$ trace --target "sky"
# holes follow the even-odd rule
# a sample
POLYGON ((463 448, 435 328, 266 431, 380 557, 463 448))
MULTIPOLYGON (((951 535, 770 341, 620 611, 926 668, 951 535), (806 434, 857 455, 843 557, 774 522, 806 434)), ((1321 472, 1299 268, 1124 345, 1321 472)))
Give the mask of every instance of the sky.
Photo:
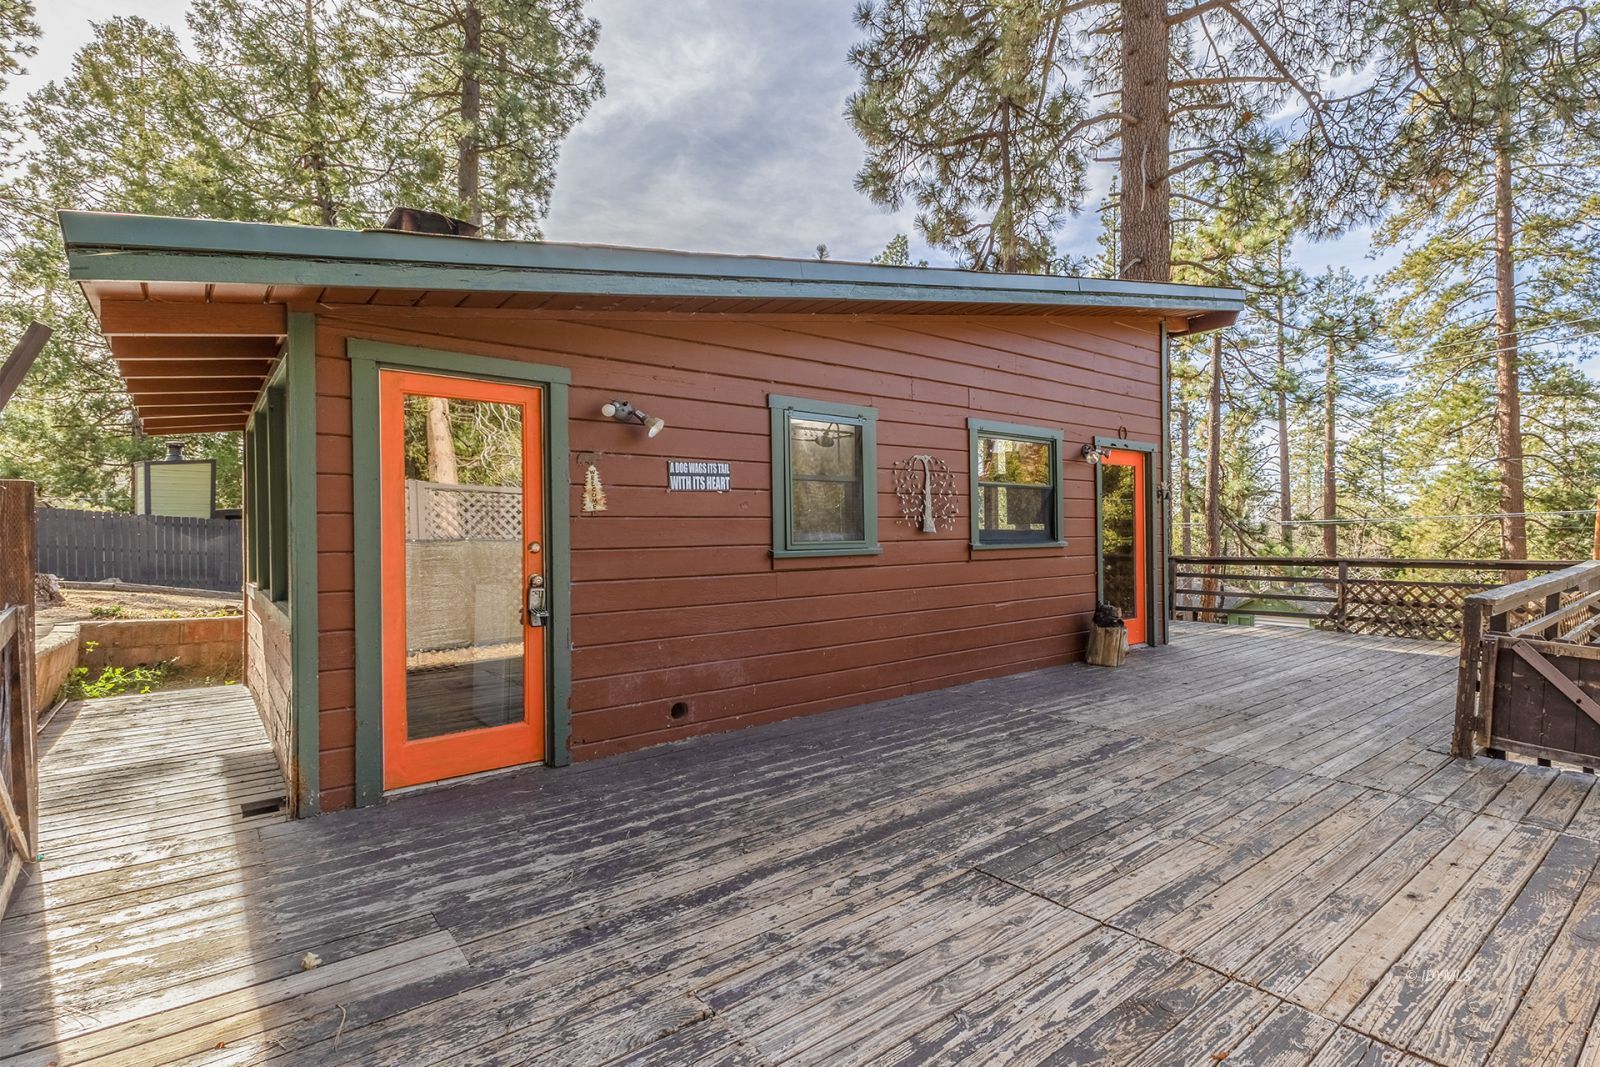
MULTIPOLYGON (((591 0, 586 8, 602 25, 597 57, 606 71, 607 92, 564 145, 546 236, 551 240, 787 256, 811 256, 822 243, 837 260, 864 260, 878 253, 898 232, 910 235, 914 258, 943 266, 948 257, 924 247, 914 231, 913 211, 887 212, 853 188, 863 151, 843 112, 857 79, 845 56, 858 35, 851 18, 854 0, 591 0)), ((11 93, 22 94, 70 71, 72 55, 91 37, 91 22, 131 13, 181 30, 188 0, 72 0, 40 3, 41 50, 11 93)), ((1370 274, 1366 231, 1354 231, 1338 241, 1296 246, 1295 261, 1313 273, 1332 263, 1370 274)), ((1095 199, 1110 180, 1104 168, 1094 175, 1086 211, 1057 234, 1061 251, 1081 256, 1097 251, 1095 199)))

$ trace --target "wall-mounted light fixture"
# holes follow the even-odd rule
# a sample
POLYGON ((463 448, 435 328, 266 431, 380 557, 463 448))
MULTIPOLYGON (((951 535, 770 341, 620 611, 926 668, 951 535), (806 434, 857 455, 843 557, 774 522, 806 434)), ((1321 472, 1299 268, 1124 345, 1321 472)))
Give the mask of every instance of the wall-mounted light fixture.
POLYGON ((601 409, 601 413, 607 417, 624 422, 634 421, 646 427, 648 437, 655 438, 665 426, 664 419, 649 416, 641 410, 634 408, 628 401, 619 399, 606 402, 601 409))
POLYGON ((1092 465, 1099 464, 1107 457, 1109 450, 1091 441, 1083 446, 1081 453, 1084 459, 1092 465))

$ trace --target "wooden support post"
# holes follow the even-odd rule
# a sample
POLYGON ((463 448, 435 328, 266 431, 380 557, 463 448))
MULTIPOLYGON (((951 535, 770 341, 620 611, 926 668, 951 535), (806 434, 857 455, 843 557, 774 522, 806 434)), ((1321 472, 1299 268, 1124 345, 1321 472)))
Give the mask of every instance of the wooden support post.
POLYGON ((52 334, 51 328, 35 321, 30 324, 8 358, 0 366, 0 410, 4 409, 52 334))
POLYGON ((7 825, 2 829, 13 842, 20 837, 22 848, 7 847, 8 859, 0 873, 0 918, 25 866, 36 858, 38 837, 37 790, 37 763, 34 694, 35 643, 34 638, 35 564, 35 487, 31 481, 0 480, 0 610, 11 607, 8 639, 0 649, 0 666, 10 660, 10 678, 0 678, 9 688, 3 710, 8 717, 9 751, 0 752, 0 793, 5 794, 0 809, 7 825))
POLYGON ((1596 560, 1600 560, 1600 497, 1596 497, 1596 512, 1594 526, 1592 558, 1596 560))

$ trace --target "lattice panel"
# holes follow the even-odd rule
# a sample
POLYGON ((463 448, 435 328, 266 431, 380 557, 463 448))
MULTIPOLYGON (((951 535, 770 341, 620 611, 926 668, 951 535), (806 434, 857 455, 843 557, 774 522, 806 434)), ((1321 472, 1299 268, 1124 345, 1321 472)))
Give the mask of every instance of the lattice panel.
POLYGON ((522 491, 520 487, 455 485, 409 479, 406 486, 408 541, 519 541, 521 536, 522 491))
POLYGON ((1446 585, 1388 580, 1350 579, 1346 586, 1342 629, 1349 632, 1387 636, 1439 640, 1454 640, 1459 635, 1464 599, 1476 589, 1446 585))

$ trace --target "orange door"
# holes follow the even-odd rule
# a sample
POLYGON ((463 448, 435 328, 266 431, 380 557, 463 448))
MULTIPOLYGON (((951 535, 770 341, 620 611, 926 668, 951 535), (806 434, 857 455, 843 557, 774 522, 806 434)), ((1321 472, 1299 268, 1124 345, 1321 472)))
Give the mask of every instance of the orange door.
POLYGON ((539 388, 384 369, 379 378, 381 494, 383 734, 384 788, 396 788, 536 761, 544 757, 546 575, 543 563, 542 396, 539 388))
POLYGON ((1149 635, 1148 601, 1149 579, 1147 484, 1149 454, 1141 451, 1112 449, 1101 463, 1099 509, 1101 568, 1101 599, 1114 605, 1121 611, 1127 626, 1129 646, 1145 643, 1149 635))

